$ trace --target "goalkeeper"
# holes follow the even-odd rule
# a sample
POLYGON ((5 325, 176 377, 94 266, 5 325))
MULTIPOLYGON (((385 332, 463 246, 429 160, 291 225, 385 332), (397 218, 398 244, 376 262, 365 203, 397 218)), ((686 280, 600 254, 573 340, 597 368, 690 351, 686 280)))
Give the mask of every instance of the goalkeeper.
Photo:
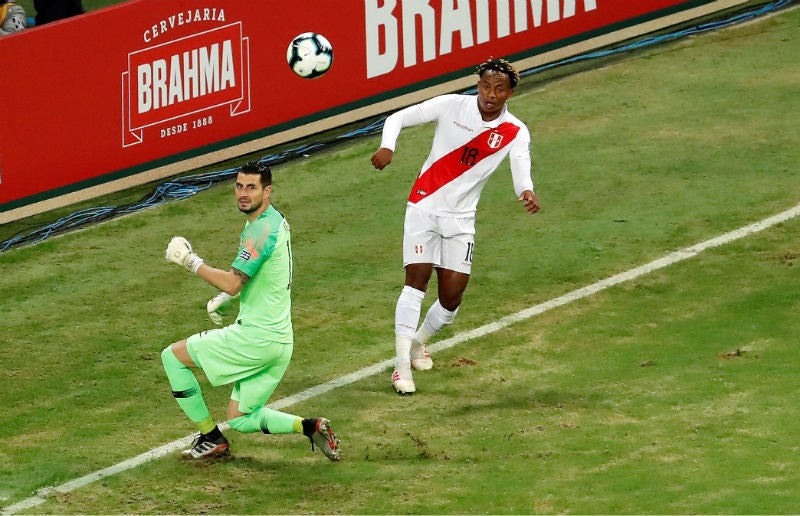
POLYGON ((303 418, 271 409, 265 406, 287 369, 293 350, 293 334, 291 316, 292 257, 289 223, 270 203, 272 177, 269 167, 257 162, 249 162, 237 173, 235 191, 239 210, 246 215, 247 220, 241 236, 237 255, 228 271, 209 266, 196 254, 185 238, 176 236, 168 243, 166 259, 189 270, 223 292, 208 303, 207 308, 213 321, 220 322, 219 309, 234 296, 239 296, 239 312, 234 322, 228 326, 198 333, 172 344, 162 351, 162 361, 175 399, 180 407, 199 428, 200 433, 191 448, 182 452, 184 457, 194 459, 230 455, 229 443, 209 413, 198 381, 190 367, 202 369, 212 386, 233 384, 227 415, 229 427, 240 432, 274 434, 302 433, 331 460, 339 460, 338 440, 326 418, 303 418))

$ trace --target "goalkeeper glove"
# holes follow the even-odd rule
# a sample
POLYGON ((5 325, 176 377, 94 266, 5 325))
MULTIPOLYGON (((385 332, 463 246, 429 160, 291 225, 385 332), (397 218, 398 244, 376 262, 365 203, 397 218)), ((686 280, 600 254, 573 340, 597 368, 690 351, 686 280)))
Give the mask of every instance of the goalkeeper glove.
POLYGON ((232 302, 235 296, 231 296, 225 292, 221 292, 207 302, 207 311, 212 322, 218 326, 223 326, 223 317, 232 306, 232 302))
POLYGON ((167 247, 165 258, 170 261, 178 265, 181 265, 191 272, 196 273, 199 268, 205 261, 193 252, 191 244, 183 237, 177 236, 172 238, 167 247))

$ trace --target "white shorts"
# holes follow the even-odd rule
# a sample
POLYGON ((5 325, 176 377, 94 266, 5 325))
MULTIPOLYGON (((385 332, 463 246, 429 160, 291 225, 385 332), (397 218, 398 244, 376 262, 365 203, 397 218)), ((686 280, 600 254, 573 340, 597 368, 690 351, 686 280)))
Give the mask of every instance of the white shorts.
POLYGON ((404 225, 403 250, 403 266, 415 263, 432 263, 435 267, 470 274, 474 248, 475 216, 461 217, 437 216, 419 209, 416 205, 408 204, 406 210, 404 225))

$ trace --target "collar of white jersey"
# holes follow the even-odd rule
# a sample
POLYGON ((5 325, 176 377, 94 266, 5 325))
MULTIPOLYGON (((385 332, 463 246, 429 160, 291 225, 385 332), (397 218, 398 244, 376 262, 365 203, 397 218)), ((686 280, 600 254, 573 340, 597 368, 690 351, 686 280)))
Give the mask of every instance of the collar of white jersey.
POLYGON ((495 128, 505 121, 508 113, 508 107, 505 103, 499 116, 491 121, 487 121, 483 120, 478 105, 478 98, 476 95, 476 100, 473 107, 477 110, 477 115, 480 119, 483 127, 490 128, 495 128))

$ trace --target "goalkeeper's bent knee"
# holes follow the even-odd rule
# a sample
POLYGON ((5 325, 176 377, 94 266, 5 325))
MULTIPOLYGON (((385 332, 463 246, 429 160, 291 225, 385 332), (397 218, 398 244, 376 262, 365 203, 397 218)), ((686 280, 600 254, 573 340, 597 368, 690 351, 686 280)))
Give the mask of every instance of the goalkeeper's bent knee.
POLYGON ((176 357, 170 346, 161 351, 162 362, 172 390, 172 394, 179 406, 190 419, 197 424, 201 432, 206 433, 212 429, 214 424, 211 418, 202 395, 202 391, 199 383, 191 370, 176 357))
POLYGON ((190 397, 197 394, 196 380, 191 370, 178 359, 172 350, 171 346, 167 346, 161 353, 162 364, 167 375, 167 377, 172 388, 172 395, 177 399, 190 397))

